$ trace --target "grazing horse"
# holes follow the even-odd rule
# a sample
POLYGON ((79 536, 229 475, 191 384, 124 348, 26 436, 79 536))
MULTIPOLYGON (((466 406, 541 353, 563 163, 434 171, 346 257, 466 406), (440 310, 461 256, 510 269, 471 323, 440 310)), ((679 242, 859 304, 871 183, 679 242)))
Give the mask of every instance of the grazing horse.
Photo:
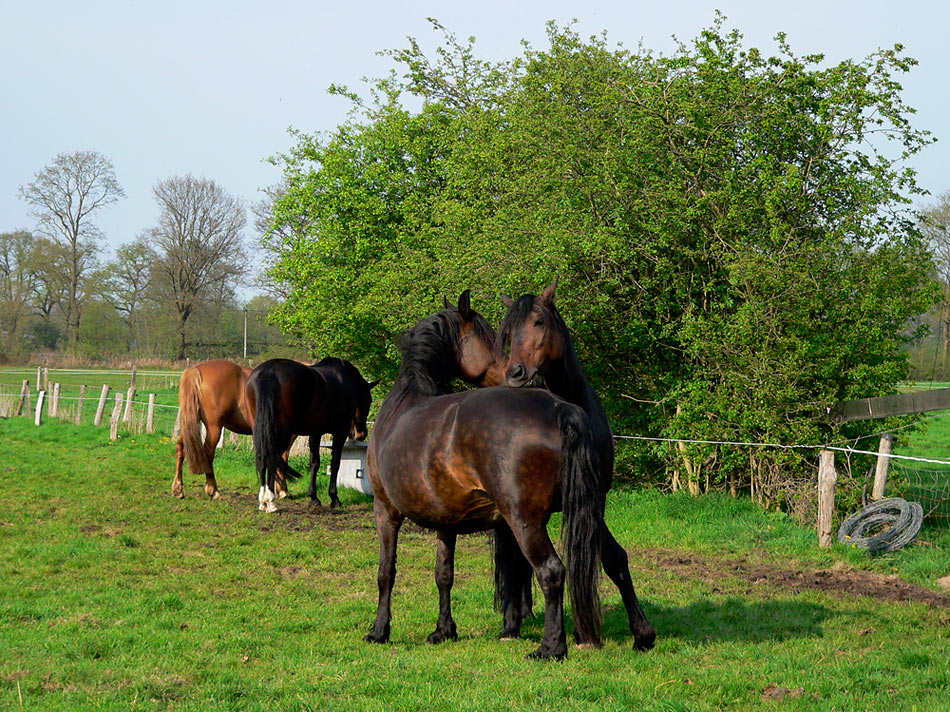
POLYGON ((244 394, 245 384, 251 370, 226 360, 209 360, 184 370, 180 379, 179 398, 181 433, 176 444, 176 470, 172 485, 172 495, 184 498, 182 478, 183 463, 186 459, 191 474, 206 474, 205 492, 212 498, 219 497, 213 466, 214 455, 223 428, 242 434, 250 434, 252 430, 252 421, 247 412, 244 394), (202 443, 201 424, 205 425, 206 437, 202 443))
MULTIPOLYGON (((539 386, 584 409, 588 417, 600 465, 598 477, 601 491, 605 497, 613 481, 614 451, 613 437, 603 405, 582 371, 569 331, 554 303, 556 280, 538 296, 527 294, 515 300, 502 294, 502 300, 508 310, 499 329, 496 351, 501 361, 507 349, 506 385, 513 387, 539 386)), ((629 624, 637 649, 650 649, 655 642, 655 630, 646 619, 637 599, 629 571, 627 553, 605 526, 602 531, 600 550, 604 571, 619 589, 628 617, 629 624)))
POLYGON ((289 479, 297 479, 303 476, 280 458, 296 435, 309 436, 310 474, 309 497, 320 505, 316 490, 316 476, 320 460, 319 451, 321 434, 328 433, 332 435, 329 494, 332 508, 341 506, 337 494, 337 478, 343 447, 347 437, 359 440, 365 439, 367 432, 366 422, 371 402, 370 389, 377 384, 367 382, 352 363, 328 356, 315 365, 309 366, 287 359, 271 359, 261 364, 250 373, 245 388, 247 407, 253 427, 256 462, 261 488, 259 494, 260 510, 276 511, 274 500, 275 479, 282 468, 289 479))
MULTIPOLYGON (((377 617, 365 641, 381 643, 389 639, 398 532, 405 517, 438 533, 436 578, 441 608, 435 630, 427 638, 431 644, 458 637, 450 609, 456 539, 459 534, 501 528, 521 557, 531 563, 546 601, 542 643, 529 657, 561 659, 567 655, 563 616, 565 576, 573 604, 576 638, 580 644, 599 646, 600 613, 597 592, 599 538, 603 526, 604 500, 597 482, 598 463, 586 416, 580 408, 539 389, 487 388, 452 393, 452 379, 458 377, 479 385, 492 382, 497 371, 493 332, 484 319, 470 308, 469 294, 464 292, 457 309, 449 307, 423 320, 402 335, 399 345, 403 361, 392 389, 380 408, 369 447, 367 473, 374 492, 374 513, 380 545, 377 617), (552 512, 562 509, 567 574, 545 528, 552 512)), ((517 638, 521 623, 519 607, 507 607, 504 636, 517 638)))

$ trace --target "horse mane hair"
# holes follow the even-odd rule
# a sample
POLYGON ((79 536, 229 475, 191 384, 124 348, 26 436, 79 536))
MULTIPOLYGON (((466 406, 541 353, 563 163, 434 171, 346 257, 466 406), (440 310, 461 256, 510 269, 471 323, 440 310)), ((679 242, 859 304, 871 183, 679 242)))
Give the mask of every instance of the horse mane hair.
POLYGON ((394 388, 406 393, 410 392, 421 395, 440 395, 453 392, 452 381, 456 372, 456 354, 461 347, 460 317, 456 309, 445 309, 420 321, 413 327, 403 332, 398 341, 398 348, 403 358, 394 388))

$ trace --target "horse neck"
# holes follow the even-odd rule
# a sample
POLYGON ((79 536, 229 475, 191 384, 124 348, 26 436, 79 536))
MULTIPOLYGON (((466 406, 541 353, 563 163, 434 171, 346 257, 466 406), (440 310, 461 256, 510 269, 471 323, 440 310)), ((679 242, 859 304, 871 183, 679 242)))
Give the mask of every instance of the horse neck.
POLYGON ((576 352, 571 343, 567 341, 564 357, 546 379, 549 387, 552 392, 568 401, 581 407, 588 415, 596 431, 605 431, 609 434, 610 430, 606 412, 599 398, 587 379, 579 363, 576 352))

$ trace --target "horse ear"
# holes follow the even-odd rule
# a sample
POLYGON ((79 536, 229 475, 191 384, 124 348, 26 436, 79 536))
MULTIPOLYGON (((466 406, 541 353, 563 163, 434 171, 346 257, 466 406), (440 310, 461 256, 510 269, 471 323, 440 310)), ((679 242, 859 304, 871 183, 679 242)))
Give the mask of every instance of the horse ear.
POLYGON ((455 307, 444 295, 443 300, 444 303, 443 308, 446 309, 454 309, 455 307))
POLYGON ((380 383, 380 380, 374 380, 376 381, 369 382, 368 385, 368 389, 371 389, 380 383))
POLYGON ((542 302, 549 305, 553 303, 558 280, 557 276, 554 281, 544 290, 541 296, 542 302))
POLYGON ((471 318, 470 294, 470 290, 466 290, 459 296, 458 309, 462 317, 467 320, 471 318))
POLYGON ((514 302, 511 297, 504 293, 501 293, 500 297, 502 302, 505 307, 510 309, 513 306, 514 302))

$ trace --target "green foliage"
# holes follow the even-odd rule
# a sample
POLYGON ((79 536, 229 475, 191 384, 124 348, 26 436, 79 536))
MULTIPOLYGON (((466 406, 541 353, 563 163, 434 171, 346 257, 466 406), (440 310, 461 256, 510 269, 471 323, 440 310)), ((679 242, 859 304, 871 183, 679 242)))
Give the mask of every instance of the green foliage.
MULTIPOLYGON (((338 88, 355 102, 352 119, 327 136, 297 135, 297 145, 280 158, 287 189, 275 204, 268 246, 273 257, 270 276, 288 295, 277 317, 279 324, 319 351, 350 358, 375 376, 393 377, 397 363, 395 335, 463 289, 472 288, 476 307, 494 321, 502 315, 497 293, 536 292, 558 276, 558 300, 588 375, 603 398, 616 432, 697 439, 813 443, 842 436, 821 422, 822 409, 838 400, 890 393, 907 374, 906 346, 922 334, 912 321, 936 300, 927 245, 915 228, 908 197, 921 193, 903 160, 930 142, 928 135, 911 127, 896 78, 915 64, 899 47, 827 67, 820 56, 797 57, 779 35, 781 56, 765 57, 717 21, 670 57, 610 46, 604 36, 584 40, 571 30, 549 26, 549 47, 494 66, 474 59, 473 48, 447 33, 434 61, 415 44, 390 55, 406 72, 373 83, 371 105, 338 88)), ((676 450, 663 443, 622 458, 639 471, 660 472, 663 464, 709 481, 749 484, 749 455, 709 445, 676 450)), ((791 497, 787 484, 810 476, 798 457, 780 451, 755 462, 764 503, 791 497)), ((850 426, 845 435, 858 435, 866 425, 850 426)))

